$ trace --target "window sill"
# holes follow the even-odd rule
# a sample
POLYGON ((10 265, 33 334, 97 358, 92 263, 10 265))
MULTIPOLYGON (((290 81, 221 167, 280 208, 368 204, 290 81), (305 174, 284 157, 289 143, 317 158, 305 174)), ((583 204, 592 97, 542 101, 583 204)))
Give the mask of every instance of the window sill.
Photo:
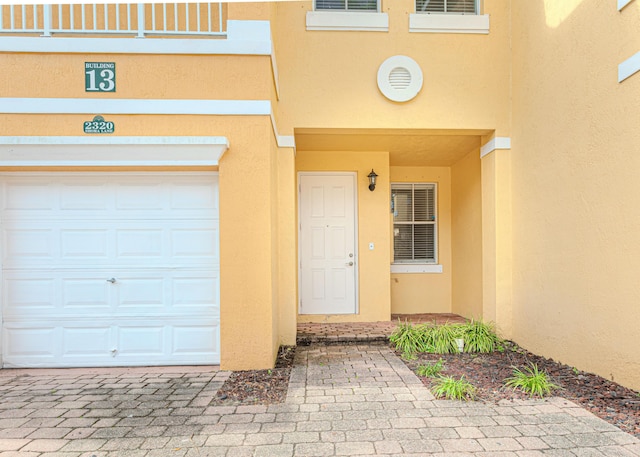
POLYGON ((479 34, 489 34, 489 15, 438 14, 410 14, 409 21, 409 31, 421 33, 456 33, 479 34))
POLYGON ((369 31, 388 32, 389 28, 389 21, 387 13, 369 12, 350 12, 312 11, 308 11, 306 17, 306 29, 316 31, 369 31))
POLYGON ((438 264, 391 264, 391 273, 443 273, 443 266, 438 264))

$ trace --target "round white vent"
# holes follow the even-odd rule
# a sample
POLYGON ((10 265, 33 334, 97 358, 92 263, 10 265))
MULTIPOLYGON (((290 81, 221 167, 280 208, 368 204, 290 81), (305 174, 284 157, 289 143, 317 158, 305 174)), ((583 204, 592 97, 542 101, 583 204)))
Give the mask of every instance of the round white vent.
POLYGON ((406 90, 410 86, 412 78, 411 79, 411 74, 406 68, 402 67, 395 67, 389 74, 388 80, 391 87, 396 90, 406 90))
POLYGON ((423 81, 423 77, 422 72, 418 64, 412 59, 406 56, 399 55, 388 58, 384 61, 379 68, 377 78, 378 82, 378 86, 383 95, 392 101, 403 102, 411 100, 418 94, 422 87, 423 81))

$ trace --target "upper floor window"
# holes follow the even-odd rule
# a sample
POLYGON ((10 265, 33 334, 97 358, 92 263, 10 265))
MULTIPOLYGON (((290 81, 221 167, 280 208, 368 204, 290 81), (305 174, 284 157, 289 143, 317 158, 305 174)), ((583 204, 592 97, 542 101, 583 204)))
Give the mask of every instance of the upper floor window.
POLYGON ((315 10, 340 11, 372 11, 376 12, 379 11, 379 4, 378 0, 315 0, 315 10))
POLYGON ((416 0, 416 13, 438 13, 461 14, 478 14, 478 0, 416 0))

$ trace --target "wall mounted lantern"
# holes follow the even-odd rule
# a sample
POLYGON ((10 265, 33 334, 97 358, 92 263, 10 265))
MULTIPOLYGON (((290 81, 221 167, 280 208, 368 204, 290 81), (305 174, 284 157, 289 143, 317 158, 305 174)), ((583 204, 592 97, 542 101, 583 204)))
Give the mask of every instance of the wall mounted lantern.
POLYGON ((376 179, 378 175, 375 173, 373 169, 372 169, 370 174, 368 175, 369 181, 369 189, 370 191, 374 191, 376 184, 376 179))

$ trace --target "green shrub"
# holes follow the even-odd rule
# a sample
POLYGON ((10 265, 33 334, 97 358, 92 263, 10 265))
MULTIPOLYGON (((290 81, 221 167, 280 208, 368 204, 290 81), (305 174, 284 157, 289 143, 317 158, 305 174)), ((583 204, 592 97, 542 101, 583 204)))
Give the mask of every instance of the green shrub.
POLYGON ((432 392, 436 397, 441 398, 443 397, 447 399, 467 401, 475 399, 476 389, 472 384, 465 380, 463 375, 459 380, 452 377, 446 377, 440 376, 432 388, 432 392))
POLYGON ((461 337, 462 331, 462 325, 446 323, 442 325, 437 325, 428 327, 427 333, 424 341, 432 348, 434 353, 441 354, 458 353, 459 351, 456 339, 461 337))
POLYGON ((427 363, 426 365, 422 365, 418 366, 416 371, 419 376, 430 377, 434 377, 440 374, 440 373, 444 368, 444 360, 440 358, 437 362, 433 363, 427 363))
POLYGON ((461 336, 464 340, 464 352, 473 353, 471 352, 487 353, 492 352, 497 349, 501 339, 496 334, 493 324, 472 320, 463 326, 461 336))
POLYGON ((389 339, 395 346, 396 350, 400 351, 403 353, 412 353, 419 352, 419 348, 421 347, 422 336, 418 328, 413 326, 410 322, 401 322, 399 321, 397 326, 394 330, 389 339))
POLYGON ((518 389, 526 393, 531 397, 537 396, 542 397, 550 395, 551 391, 560 387, 550 381, 546 372, 540 371, 537 365, 531 362, 529 367, 525 367, 522 371, 518 367, 514 367, 513 375, 505 380, 505 385, 514 389, 518 389))

